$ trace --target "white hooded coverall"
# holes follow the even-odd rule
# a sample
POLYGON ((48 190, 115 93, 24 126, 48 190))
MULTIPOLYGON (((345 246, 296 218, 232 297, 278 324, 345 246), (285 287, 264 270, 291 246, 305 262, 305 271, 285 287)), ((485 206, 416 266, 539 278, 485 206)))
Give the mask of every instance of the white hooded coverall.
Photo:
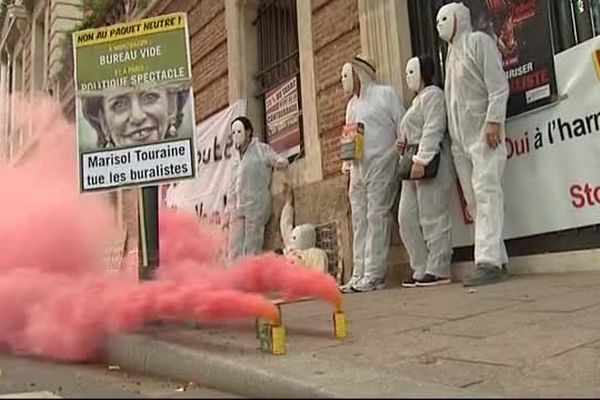
POLYGON ((267 144, 259 142, 256 138, 252 138, 244 154, 240 155, 236 152, 234 164, 235 171, 230 191, 232 199, 235 203, 235 208, 232 226, 230 228, 230 260, 234 260, 242 256, 258 254, 263 248, 265 226, 269 219, 272 211, 271 184, 273 170, 278 161, 288 162, 280 156, 267 144))
POLYGON ((328 260, 327 255, 324 250, 316 247, 316 228, 311 224, 305 224, 294 227, 293 218, 294 220, 294 207, 287 201, 282 210, 280 222, 280 230, 284 244, 284 255, 294 259, 303 267, 324 273, 328 273, 328 260))
POLYGON ((471 18, 469 9, 461 3, 451 3, 439 9, 438 16, 456 17, 456 34, 449 46, 446 64, 445 94, 448 116, 449 131, 452 141, 451 147, 456 171, 467 202, 468 211, 475 221, 475 265, 490 265, 499 267, 508 262, 503 236, 504 213, 501 181, 507 157, 504 139, 496 149, 491 149, 487 143, 485 134, 486 122, 500 123, 503 133, 510 87, 502 65, 502 58, 494 40, 484 32, 472 32, 471 18))
POLYGON ((453 169, 449 141, 446 137, 446 115, 443 91, 435 86, 427 86, 416 96, 403 118, 400 126, 402 139, 409 145, 419 144, 419 150, 412 160, 427 165, 441 151, 438 172, 435 178, 419 180, 403 180, 402 185, 398 219, 401 238, 408 252, 414 280, 421 280, 427 273, 442 278, 450 277, 450 265, 452 253, 450 203, 453 179, 453 169))
POLYGON ((390 231, 391 213, 399 185, 398 168, 398 157, 395 147, 399 122, 404 114, 404 109, 392 87, 376 84, 368 73, 361 68, 355 66, 354 71, 361 83, 360 94, 351 98, 347 104, 346 115, 346 124, 362 122, 364 126, 364 147, 362 159, 353 162, 350 171, 350 182, 349 195, 352 213, 353 237, 353 269, 352 280, 357 282, 362 279, 376 284, 383 283, 387 269, 387 263, 390 241, 390 231))

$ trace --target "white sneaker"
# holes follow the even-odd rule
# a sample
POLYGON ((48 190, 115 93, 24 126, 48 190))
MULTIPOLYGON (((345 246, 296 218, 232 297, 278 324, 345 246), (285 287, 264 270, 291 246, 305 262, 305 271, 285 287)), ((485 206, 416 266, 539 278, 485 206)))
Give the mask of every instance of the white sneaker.
POLYGON ((384 281, 382 280, 371 280, 364 278, 357 283, 357 284, 353 286, 353 289, 358 292, 367 292, 375 290, 380 290, 385 288, 386 286, 384 281))
POLYGON ((347 283, 343 285, 339 288, 342 293, 350 293, 355 292, 354 287, 361 279, 361 277, 359 277, 353 276, 347 283))

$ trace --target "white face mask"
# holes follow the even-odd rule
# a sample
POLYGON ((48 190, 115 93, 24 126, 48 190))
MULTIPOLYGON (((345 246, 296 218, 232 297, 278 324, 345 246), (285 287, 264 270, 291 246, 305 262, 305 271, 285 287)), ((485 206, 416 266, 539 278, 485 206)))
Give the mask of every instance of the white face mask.
POLYGON ((439 11, 436 19, 437 23, 437 27, 438 33, 441 39, 447 42, 451 41, 455 28, 455 18, 454 5, 452 3, 442 7, 439 11))
POLYGON ((421 79, 420 63, 418 58, 414 57, 408 61, 406 68, 406 80, 408 88, 412 91, 417 92, 421 89, 421 83, 422 77, 421 79))
POLYGON ((352 65, 351 63, 347 63, 343 65, 341 75, 341 81, 343 89, 345 93, 349 94, 353 93, 354 89, 354 78, 352 65))
POLYGON ((316 247, 316 232, 314 226, 310 224, 303 224, 305 225, 296 226, 293 230, 290 239, 290 248, 294 250, 305 250, 316 247))
POLYGON ((246 137, 245 127, 244 126, 242 122, 238 120, 239 121, 235 121, 232 125, 232 137, 233 141, 236 146, 240 146, 244 144, 246 137))

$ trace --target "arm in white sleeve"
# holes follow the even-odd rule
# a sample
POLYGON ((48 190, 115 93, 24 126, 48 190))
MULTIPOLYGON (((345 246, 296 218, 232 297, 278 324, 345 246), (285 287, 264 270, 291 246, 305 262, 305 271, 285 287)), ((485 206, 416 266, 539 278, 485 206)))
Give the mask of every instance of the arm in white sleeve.
POLYGON ((420 106, 424 119, 424 124, 422 130, 422 135, 419 144, 419 149, 417 153, 413 158, 413 162, 417 162, 423 165, 428 165, 439 151, 441 142, 444 136, 446 128, 446 113, 444 96, 442 92, 434 89, 429 89, 421 95, 423 96, 420 100, 420 106))
POLYGON ((346 124, 350 124, 356 122, 355 120, 355 116, 354 107, 355 99, 353 96, 348 102, 346 107, 345 118, 345 122, 346 124))
POLYGON ((280 231, 283 241, 285 248, 289 248, 290 244, 291 234, 293 230, 293 213, 294 211, 292 205, 288 202, 286 202, 282 210, 280 221, 280 231))
POLYGON ((396 128, 395 135, 397 139, 402 137, 400 128, 402 120, 406 111, 397 93, 392 89, 390 92, 390 104, 392 107, 392 119, 396 128))
POLYGON ((226 210, 230 212, 234 211, 236 207, 238 191, 237 183, 238 171, 240 162, 239 157, 233 156, 231 167, 232 171, 231 173, 227 191, 227 201, 226 210))
POLYGON ((483 78, 487 88, 488 94, 488 105, 486 121, 496 123, 503 123, 506 117, 507 105, 510 92, 509 87, 508 80, 502 65, 502 57, 493 39, 484 33, 479 33, 474 35, 476 48, 476 53, 481 66, 483 67, 483 78))
POLYGON ((277 163, 282 162, 280 163, 285 163, 286 166, 290 165, 289 164, 288 160, 285 158, 278 155, 273 148, 269 145, 264 143, 260 143, 262 149, 268 165, 272 166, 270 167, 275 167, 277 163))
MULTIPOLYGON (((354 117, 354 97, 352 97, 348 102, 346 107, 345 118, 345 124, 350 124, 355 122, 354 117)), ((349 173, 352 165, 352 161, 347 160, 343 160, 345 161, 342 161, 342 173, 347 174, 345 173, 349 173)))

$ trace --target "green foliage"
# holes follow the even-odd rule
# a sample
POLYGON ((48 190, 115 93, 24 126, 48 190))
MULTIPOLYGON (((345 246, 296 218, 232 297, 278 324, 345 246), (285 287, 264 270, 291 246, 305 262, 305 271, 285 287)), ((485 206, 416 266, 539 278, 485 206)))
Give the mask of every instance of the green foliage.
MULTIPOLYGON (((72 33, 82 30, 99 27, 106 24, 107 15, 112 13, 117 9, 124 7, 123 2, 125 0, 84 0, 83 2, 82 9, 85 17, 82 21, 73 26, 73 28, 65 33, 65 35, 61 40, 62 59, 63 65, 66 58, 72 56, 72 33)), ((137 0, 137 10, 143 10, 148 7, 150 0, 137 0)))

